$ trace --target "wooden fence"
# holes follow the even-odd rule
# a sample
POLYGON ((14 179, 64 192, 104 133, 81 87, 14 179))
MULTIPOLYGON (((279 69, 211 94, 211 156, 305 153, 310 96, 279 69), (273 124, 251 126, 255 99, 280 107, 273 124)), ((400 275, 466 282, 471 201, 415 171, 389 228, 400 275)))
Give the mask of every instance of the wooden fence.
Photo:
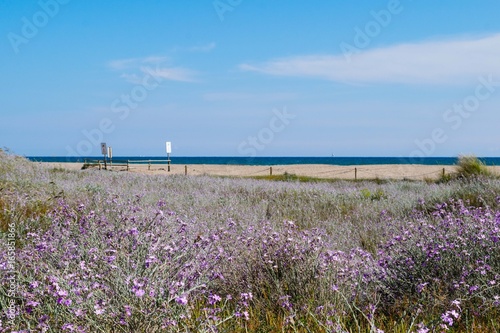
POLYGON ((89 160, 85 159, 84 166, 89 167, 98 167, 100 171, 102 169, 106 169, 116 167, 126 167, 126 171, 130 171, 131 165, 143 165, 148 164, 148 170, 151 170, 151 164, 160 164, 167 161, 168 171, 170 171, 170 164, 171 160, 111 160, 107 161, 103 160, 89 160))
MULTIPOLYGON (((388 166, 381 166, 380 170, 374 166, 369 167, 365 166, 352 167, 344 168, 342 170, 337 169, 329 170, 325 170, 318 172, 309 172, 305 170, 296 174, 311 174, 311 177, 320 178, 355 179, 382 179, 386 178, 413 179, 425 179, 425 177, 436 178, 434 177, 445 176, 446 172, 445 168, 421 174, 409 174, 405 175, 400 173, 395 172, 394 177, 387 176, 384 172, 388 166)), ((86 167, 97 167, 100 169, 111 169, 120 167, 127 171, 131 171, 136 166, 141 166, 148 165, 148 171, 158 171, 158 169, 152 170, 152 165, 168 165, 168 172, 170 172, 170 160, 113 160, 104 162, 104 160, 85 160, 86 167)), ((239 172, 239 176, 245 176, 250 177, 259 176, 287 174, 286 166, 273 166, 269 166, 260 168, 257 170, 248 170, 243 173, 239 172)), ((227 173, 217 170, 203 171, 192 169, 193 174, 203 174, 224 175, 227 173)), ((188 165, 184 165, 184 175, 188 175, 188 165)), ((174 173, 179 174, 179 168, 174 173)), ((227 175, 233 174, 230 171, 227 175)), ((244 168, 249 166, 240 166, 244 168)), ((290 173, 292 176, 294 173, 290 173)))

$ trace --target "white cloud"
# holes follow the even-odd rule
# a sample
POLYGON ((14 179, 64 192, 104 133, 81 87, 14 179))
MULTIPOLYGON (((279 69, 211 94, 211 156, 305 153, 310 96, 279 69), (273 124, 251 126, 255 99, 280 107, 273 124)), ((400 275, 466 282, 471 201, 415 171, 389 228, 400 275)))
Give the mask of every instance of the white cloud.
POLYGON ((150 56, 140 59, 140 62, 143 64, 158 64, 163 63, 169 60, 169 58, 168 57, 160 56, 150 56))
POLYGON ((134 64, 135 62, 136 64, 137 59, 120 59, 116 60, 113 60, 108 63, 108 65, 111 69, 116 70, 122 70, 128 68, 134 64))
POLYGON ((158 64, 163 63, 169 60, 169 58, 161 56, 149 56, 142 58, 137 58, 119 59, 110 61, 108 64, 109 67, 114 70, 118 70, 133 69, 145 64, 158 64))
POLYGON ((204 45, 194 46, 188 49, 191 51, 194 52, 209 52, 216 48, 216 44, 215 42, 211 42, 211 43, 204 45))
POLYGON ((288 93, 271 93, 259 94, 253 93, 231 92, 211 92, 203 94, 203 99, 207 101, 213 102, 224 101, 274 101, 289 100, 294 99, 298 96, 296 94, 288 93))
POLYGON ((126 81, 130 83, 137 84, 142 84, 142 78, 140 77, 136 74, 130 74, 124 73, 119 76, 122 78, 126 81))
POLYGON ((122 72, 120 77, 131 83, 138 84, 142 82, 143 77, 147 74, 166 80, 188 82, 192 82, 196 81, 196 72, 187 68, 170 66, 166 64, 169 60, 169 58, 161 56, 147 56, 149 57, 137 58, 121 59, 110 61, 107 65, 113 70, 122 72))
POLYGON ((196 77, 197 73, 189 69, 180 67, 158 67, 154 68, 148 67, 142 67, 141 70, 144 74, 149 74, 156 77, 167 80, 176 81, 189 82, 193 82, 197 81, 196 77))
POLYGON ((403 44, 363 51, 351 56, 351 61, 347 61, 345 55, 311 55, 291 57, 273 60, 259 64, 240 64, 239 69, 246 71, 253 71, 276 76, 288 76, 309 77, 349 83, 393 83, 416 84, 462 84, 477 80, 479 76, 490 75, 500 78, 500 33, 486 37, 424 42, 403 44))

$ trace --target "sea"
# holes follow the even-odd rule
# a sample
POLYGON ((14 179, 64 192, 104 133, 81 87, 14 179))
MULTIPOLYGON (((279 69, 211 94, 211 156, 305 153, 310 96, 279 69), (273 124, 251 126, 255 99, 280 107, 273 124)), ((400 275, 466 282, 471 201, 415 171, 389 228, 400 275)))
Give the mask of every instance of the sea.
MULTIPOLYGON (((412 164, 435 165, 453 165, 457 163, 457 157, 338 157, 334 156, 328 157, 252 157, 234 156, 230 157, 210 156, 200 157, 186 156, 170 156, 171 164, 183 164, 187 165, 198 164, 239 165, 248 165, 269 166, 276 165, 309 164, 344 165, 371 165, 394 164, 412 164)), ((84 163, 88 161, 102 160, 103 156, 74 157, 60 156, 27 156, 28 160, 41 162, 76 163, 84 163)), ((116 156, 111 160, 116 163, 128 161, 135 163, 150 163, 166 164, 168 159, 164 156, 116 156)), ((487 165, 500 165, 500 157, 480 157, 479 159, 487 165)))

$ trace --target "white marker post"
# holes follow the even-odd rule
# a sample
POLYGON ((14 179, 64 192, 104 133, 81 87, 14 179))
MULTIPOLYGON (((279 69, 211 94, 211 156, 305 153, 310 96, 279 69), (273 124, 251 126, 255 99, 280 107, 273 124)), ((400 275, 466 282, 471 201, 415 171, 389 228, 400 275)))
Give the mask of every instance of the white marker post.
POLYGON ((171 146, 171 142, 166 142, 166 148, 167 158, 168 167, 167 169, 169 173, 170 171, 170 160, 171 146))
POLYGON ((105 170, 107 170, 106 157, 108 152, 106 143, 101 143, 101 152, 103 156, 104 160, 104 164, 105 170))
POLYGON ((110 145, 107 150, 108 152, 108 156, 110 163, 111 166, 112 162, 112 148, 110 145))

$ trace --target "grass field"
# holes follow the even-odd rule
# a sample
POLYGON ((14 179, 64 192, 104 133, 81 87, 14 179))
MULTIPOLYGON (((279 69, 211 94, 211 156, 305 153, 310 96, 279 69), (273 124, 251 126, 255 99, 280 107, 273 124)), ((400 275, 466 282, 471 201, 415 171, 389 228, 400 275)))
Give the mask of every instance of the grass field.
POLYGON ((500 326, 500 180, 490 175, 475 171, 436 182, 404 181, 348 181, 320 182, 291 175, 276 179, 244 179, 197 176, 155 176, 95 170, 71 171, 40 166, 0 150, 0 306, 2 310, 0 332, 403 332, 499 332, 500 326))

